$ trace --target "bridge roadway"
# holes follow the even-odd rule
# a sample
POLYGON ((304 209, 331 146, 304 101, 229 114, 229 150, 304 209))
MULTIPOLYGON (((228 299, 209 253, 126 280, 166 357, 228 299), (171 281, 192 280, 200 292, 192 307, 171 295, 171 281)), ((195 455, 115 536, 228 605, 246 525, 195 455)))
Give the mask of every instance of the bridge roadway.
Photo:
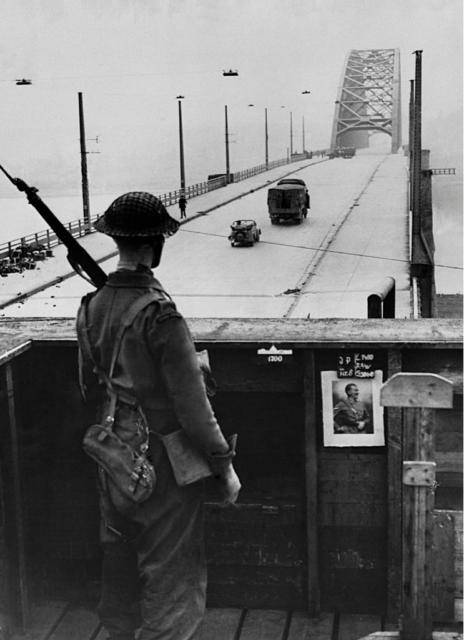
MULTIPOLYGON (((376 291, 385 277, 390 276, 396 280, 396 318, 410 318, 409 253, 409 224, 407 201, 407 159, 401 155, 383 155, 359 151, 353 159, 313 160, 287 165, 190 200, 188 204, 189 218, 176 235, 167 241, 162 263, 155 273, 175 300, 179 309, 186 317, 263 318, 367 318, 367 295, 376 291), (306 181, 311 197, 311 209, 301 225, 287 224, 271 225, 267 210, 267 186, 289 173, 306 181), (252 247, 231 247, 227 239, 232 221, 241 218, 254 218, 262 230, 261 241, 252 247)), ((14 303, 15 297, 69 272, 63 247, 57 247, 54 257, 40 264, 40 269, 12 275, 0 281, 0 303, 14 301, 0 311, 1 317, 75 317, 80 297, 93 288, 76 275, 14 303)), ((114 255, 100 264, 107 273, 115 268, 114 245, 110 239, 100 234, 92 234, 79 240, 95 258, 114 255)), ((178 216, 177 204, 170 208, 171 215, 178 216)))

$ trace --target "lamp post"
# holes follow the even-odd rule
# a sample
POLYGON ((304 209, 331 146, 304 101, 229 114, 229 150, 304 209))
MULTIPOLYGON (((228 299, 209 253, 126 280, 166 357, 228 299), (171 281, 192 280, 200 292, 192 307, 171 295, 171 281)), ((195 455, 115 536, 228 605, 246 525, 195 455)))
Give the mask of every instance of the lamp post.
MULTIPOLYGON (((268 119, 267 108, 265 108, 265 166, 267 171, 268 169, 269 164, 269 160, 268 133, 268 119)), ((247 106, 251 107, 254 107, 254 104, 250 104, 247 106)))
POLYGON ((229 143, 228 120, 228 115, 227 106, 225 106, 225 137, 226 159, 226 184, 230 184, 230 170, 229 149, 229 143))
MULTIPOLYGON (((305 153, 305 134, 304 119, 304 115, 303 118, 303 123, 302 127, 303 135, 303 153, 305 153)), ((308 94, 308 96, 311 92, 307 90, 305 90, 301 93, 304 94, 308 94)))
POLYGON ((292 112, 290 112, 290 159, 293 154, 293 133, 292 116, 292 112))
POLYGON ((268 138, 268 125, 267 108, 265 108, 265 162, 266 170, 268 170, 269 160, 268 138))
POLYGON ((80 136, 81 164, 82 185, 83 207, 83 211, 84 225, 90 229, 90 217, 89 194, 87 164, 87 156, 85 134, 84 114, 82 93, 78 92, 79 112, 80 136))
POLYGON ((303 155, 305 152, 305 136, 304 119, 304 115, 302 118, 302 139, 303 151, 303 155))
POLYGON ((184 96, 178 96, 178 102, 179 124, 179 135, 180 157, 180 181, 181 195, 185 195, 185 170, 184 157, 183 138, 182 115, 182 111, 181 100, 184 96))

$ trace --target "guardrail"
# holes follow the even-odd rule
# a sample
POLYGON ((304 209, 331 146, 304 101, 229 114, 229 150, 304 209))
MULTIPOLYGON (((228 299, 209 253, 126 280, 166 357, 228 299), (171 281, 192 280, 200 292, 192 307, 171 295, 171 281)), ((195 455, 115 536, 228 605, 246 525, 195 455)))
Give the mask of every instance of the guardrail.
MULTIPOLYGON (((23 245, 31 245, 33 246, 42 245, 49 249, 62 243, 51 229, 46 230, 31 234, 6 242, 0 244, 0 260, 10 257, 13 250, 23 245)), ((98 220, 102 213, 91 215, 88 223, 82 218, 71 222, 63 224, 75 239, 93 232, 93 224, 98 220)), ((184 191, 185 195, 190 198, 215 190, 226 185, 226 177, 221 177, 206 182, 200 183, 187 187, 184 191)), ((181 190, 177 190, 158 196, 165 206, 169 206, 178 202, 181 195, 181 190)))
MULTIPOLYGON (((52 230, 48 229, 33 234, 29 234, 19 238, 0 244, 0 260, 10 257, 12 250, 23 245, 42 245, 49 249, 62 243, 52 230)), ((301 158, 294 159, 286 158, 273 161, 231 174, 231 182, 238 182, 258 174, 295 161, 301 161, 301 158)), ((224 175, 207 181, 186 187, 183 191, 188 199, 223 187, 227 185, 227 179, 224 175)), ((87 222, 82 218, 69 223, 62 223, 75 239, 93 232, 93 225, 103 213, 91 215, 87 222)), ((166 207, 178 202, 183 190, 179 189, 168 193, 157 196, 166 207)), ((325 151, 312 152, 312 156, 322 155, 325 151)))
MULTIPOLYGON (((184 194, 188 199, 214 190, 226 186, 227 182, 226 177, 224 176, 186 187, 184 190, 184 194)), ((178 189, 169 193, 157 196, 165 206, 169 206, 178 202, 182 194, 182 190, 178 189)))
MULTIPOLYGON (((0 259, 4 259, 10 257, 13 250, 23 245, 31 245, 33 246, 42 245, 49 249, 62 243, 51 229, 47 229, 33 234, 29 234, 17 239, 9 241, 4 243, 0 243, 0 259)), ((101 214, 95 214, 90 217, 89 223, 81 219, 68 223, 63 223, 63 225, 71 234, 75 238, 84 236, 92 231, 93 223, 96 222, 101 214)))
POLYGON ((248 178, 258 174, 275 168, 290 163, 288 159, 280 159, 269 163, 256 166, 252 168, 240 171, 232 174, 232 182, 237 182, 248 178))

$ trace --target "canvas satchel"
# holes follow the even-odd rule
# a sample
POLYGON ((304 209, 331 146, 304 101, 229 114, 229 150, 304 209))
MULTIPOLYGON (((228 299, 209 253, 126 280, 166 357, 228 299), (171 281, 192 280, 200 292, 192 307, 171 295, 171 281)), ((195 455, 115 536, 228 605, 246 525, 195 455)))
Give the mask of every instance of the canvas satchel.
POLYGON ((118 491, 132 503, 141 503, 148 499, 154 490, 156 482, 156 473, 146 454, 149 442, 148 423, 137 400, 116 390, 111 379, 125 330, 130 326, 140 311, 158 297, 152 292, 136 300, 123 315, 114 346, 109 374, 100 369, 94 358, 88 333, 87 312, 87 300, 84 301, 78 318, 78 324, 85 353, 93 363, 97 373, 106 386, 107 400, 102 421, 91 426, 86 432, 83 439, 83 449, 106 472, 118 491), (135 449, 115 433, 114 429, 116 425, 128 433, 140 434, 139 443, 135 449))

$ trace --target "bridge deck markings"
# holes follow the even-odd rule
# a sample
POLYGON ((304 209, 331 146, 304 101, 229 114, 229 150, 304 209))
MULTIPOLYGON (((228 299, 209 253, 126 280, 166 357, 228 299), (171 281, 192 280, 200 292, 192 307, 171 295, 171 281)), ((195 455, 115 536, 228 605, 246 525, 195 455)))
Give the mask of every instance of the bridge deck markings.
POLYGON ((335 317, 349 318, 366 317, 368 295, 376 291, 384 278, 390 276, 396 280, 396 318, 410 318, 409 251, 409 217, 407 205, 407 182, 405 157, 392 155, 386 157, 363 194, 334 238, 329 251, 324 256, 315 276, 309 278, 302 291, 292 317, 307 317, 309 313, 312 318, 335 317))
MULTIPOLYGON (((359 317, 365 317, 366 276, 381 280, 382 269, 366 267, 358 256, 346 256, 341 253, 328 254, 322 260, 318 275, 306 283, 309 265, 318 257, 318 250, 342 213, 351 207, 383 158, 378 156, 361 155, 351 160, 336 159, 303 169, 290 164, 293 174, 306 180, 311 196, 311 210, 302 225, 271 226, 267 209, 267 187, 271 178, 278 179, 286 167, 269 172, 191 200, 189 204, 191 214, 208 209, 212 202, 231 200, 226 206, 216 208, 209 214, 189 221, 166 245, 162 265, 154 272, 176 301, 181 312, 187 317, 285 317, 295 304, 297 289, 304 287, 297 304, 296 317, 344 317, 338 313, 341 298, 348 318, 357 316, 348 310, 350 305, 356 307, 359 317), (262 230, 261 241, 253 247, 231 247, 227 239, 232 221, 240 218, 254 218, 262 230), (350 270, 357 270, 361 275, 354 277, 350 270), (235 191, 226 191, 233 186, 235 191)), ((77 277, 73 277, 33 296, 22 303, 9 306, 2 311, 6 316, 27 317, 74 317, 80 298, 92 287, 77 277)), ((379 255, 403 256, 398 247, 396 228, 399 204, 395 201, 393 219, 389 209, 374 220, 360 217, 352 226, 364 225, 348 234, 348 240, 335 240, 329 247, 362 254, 372 253, 372 244, 379 255), (375 240, 376 229, 380 238, 393 236, 387 247, 375 240)), ((93 234, 80 240, 96 259, 114 251, 114 242, 100 234, 93 234)), ((405 185, 395 186, 391 180, 407 180, 397 172, 388 182, 379 172, 374 183, 385 184, 381 196, 386 201, 392 187, 401 194, 394 199, 402 199, 405 185)), ((387 163, 404 166, 406 159, 399 156, 387 156, 387 163)), ((19 292, 23 283, 36 275, 31 270, 17 279, 19 292)), ((115 268, 116 258, 101 263, 107 272, 115 268)), ((41 264, 43 271, 50 269, 54 258, 41 264)), ((399 264, 403 276, 408 270, 408 262, 399 264)), ((346 234, 351 224, 344 223, 340 231, 346 234)), ((369 202, 369 191, 365 192, 360 202, 369 202)), ((358 215, 363 207, 356 207, 350 216, 358 215)), ((177 205, 172 205, 171 212, 178 216, 177 205)), ((0 304, 4 292, 0 284, 0 304)), ((408 241, 403 234, 400 245, 408 241)))

